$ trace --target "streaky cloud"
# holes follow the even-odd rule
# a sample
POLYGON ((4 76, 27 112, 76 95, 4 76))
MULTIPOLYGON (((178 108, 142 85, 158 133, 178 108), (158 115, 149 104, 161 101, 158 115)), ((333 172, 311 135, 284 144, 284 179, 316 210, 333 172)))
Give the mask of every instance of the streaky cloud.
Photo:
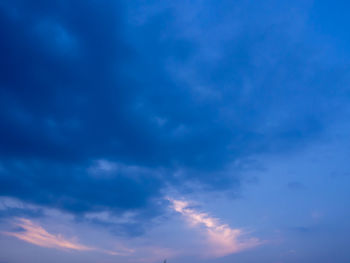
POLYGON ((171 203, 174 210, 184 216, 188 221, 191 227, 202 228, 204 227, 204 231, 209 249, 205 250, 206 256, 211 257, 220 257, 239 252, 263 244, 264 242, 254 237, 244 237, 248 234, 243 229, 235 228, 231 228, 229 225, 220 223, 219 219, 208 215, 207 213, 199 212, 194 209, 190 208, 190 204, 188 201, 176 200, 171 198, 167 198, 171 203))
POLYGON ((84 245, 73 239, 69 240, 60 234, 54 234, 50 233, 41 226, 35 223, 28 219, 22 218, 17 218, 13 224, 24 231, 15 232, 17 231, 9 232, 3 232, 4 235, 12 236, 29 243, 42 247, 60 249, 66 250, 85 251, 95 251, 107 254, 114 255, 120 255, 122 254, 117 252, 89 246, 84 245))

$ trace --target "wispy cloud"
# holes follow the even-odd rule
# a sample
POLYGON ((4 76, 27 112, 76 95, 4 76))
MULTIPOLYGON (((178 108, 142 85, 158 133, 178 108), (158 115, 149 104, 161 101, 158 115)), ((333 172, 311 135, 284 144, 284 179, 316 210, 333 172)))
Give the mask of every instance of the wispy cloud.
POLYGON ((13 224, 21 229, 21 231, 7 232, 2 232, 4 234, 15 237, 26 242, 39 246, 44 247, 50 248, 71 250, 82 251, 96 251, 112 255, 121 255, 121 253, 84 245, 73 239, 70 240, 64 237, 60 234, 52 234, 39 225, 35 223, 28 219, 22 218, 17 218, 13 224))
POLYGON ((167 199, 172 203, 172 208, 186 217, 192 227, 204 227, 205 232, 203 233, 206 235, 209 248, 210 249, 206 250, 207 256, 211 256, 218 257, 223 256, 241 251, 250 248, 260 245, 263 242, 258 239, 253 237, 244 237, 248 234, 241 229, 235 229, 231 228, 226 224, 222 224, 218 218, 210 217, 208 214, 196 211, 196 210, 189 207, 189 203, 186 201, 177 200, 169 198, 167 199))

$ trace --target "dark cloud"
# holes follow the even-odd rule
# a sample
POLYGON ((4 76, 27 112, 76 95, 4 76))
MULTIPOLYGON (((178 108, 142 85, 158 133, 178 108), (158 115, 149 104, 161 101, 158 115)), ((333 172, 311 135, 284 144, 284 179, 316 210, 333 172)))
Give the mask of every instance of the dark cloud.
POLYGON ((6 196, 15 196, 23 200, 45 206, 54 207, 78 214, 90 211, 111 210, 116 212, 131 209, 136 209, 145 207, 149 198, 158 196, 161 184, 158 179, 151 174, 140 174, 132 178, 126 174, 118 174, 112 177, 101 178, 90 175, 83 167, 79 167, 45 162, 40 161, 27 163, 19 162, 12 162, 8 163, 3 167, 6 171, 1 174, 0 181, 1 181, 0 192, 6 196))
POLYGON ((240 184, 240 179, 225 168, 230 163, 255 154, 277 152, 299 147, 318 136, 338 106, 332 98, 343 95, 346 69, 339 66, 331 70, 325 58, 320 57, 311 36, 294 24, 295 18, 304 7, 301 3, 295 2, 296 12, 291 12, 272 1, 277 6, 272 13, 263 5, 254 9, 249 3, 230 4, 226 1, 218 5, 210 0, 196 13, 191 5, 180 2, 175 4, 151 2, 147 4, 118 1, 3 1, 0 5, 0 26, 2 59, 0 65, 0 153, 3 168, 0 172, 0 194, 15 197, 31 203, 62 209, 79 215, 91 211, 109 210, 119 214, 129 210, 143 210, 143 215, 150 218, 157 213, 150 201, 158 198, 163 186, 168 183, 179 187, 189 181, 206 185, 208 189, 226 189, 240 184), (88 169, 98 158, 150 170, 114 173, 108 177, 91 176, 88 169), (280 12, 286 12, 286 16, 280 17, 280 12), (339 92, 333 93, 335 85, 339 92))

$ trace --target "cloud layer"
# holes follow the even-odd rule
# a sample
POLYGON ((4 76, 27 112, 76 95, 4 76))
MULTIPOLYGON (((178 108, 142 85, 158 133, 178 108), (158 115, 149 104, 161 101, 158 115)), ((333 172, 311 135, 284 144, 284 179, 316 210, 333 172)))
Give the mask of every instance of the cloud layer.
POLYGON ((332 115, 343 106, 338 99, 346 91, 343 84, 347 83, 346 72, 341 63, 329 63, 321 45, 315 41, 303 17, 308 8, 307 3, 297 1, 293 3, 294 9, 279 5, 277 0, 255 6, 242 0, 234 4, 224 0, 219 6, 211 1, 148 3, 121 1, 54 1, 49 7, 43 0, 30 4, 26 0, 2 1, 0 6, 2 39, 0 47, 5 52, 0 67, 0 157, 0 195, 14 197, 34 203, 62 209, 77 214, 99 210, 110 210, 120 213, 136 209, 146 209, 152 203, 153 216, 160 213, 164 205, 156 208, 156 201, 161 199, 161 192, 168 184, 182 192, 182 187, 196 184, 215 191, 237 188, 240 184, 238 173, 246 159, 257 154, 281 152, 301 147, 320 134, 332 115), (95 177, 89 176, 98 163, 105 166, 95 169, 95 177), (137 169, 112 169, 117 166, 137 169))
MULTIPOLYGON (((74 220, 101 227, 119 237, 142 238, 167 217, 168 203, 163 199, 168 191, 184 196, 196 193, 205 195, 218 194, 237 197, 247 180, 244 171, 261 169, 265 164, 257 161, 262 156, 284 155, 303 150, 318 140, 339 119, 349 103, 350 76, 347 53, 323 34, 325 20, 314 17, 316 1, 297 0, 287 4, 277 0, 256 1, 230 0, 159 1, 67 0, 54 1, 36 0, 1 0, 0 5, 0 48, 2 55, 0 61, 0 197, 13 198, 29 205, 25 210, 14 207, 1 210, 0 218, 18 216, 31 219, 45 216, 44 209, 51 209, 70 214, 74 220), (320 29, 314 25, 317 19, 320 29)), ((244 230, 232 228, 178 200, 173 200, 174 209, 200 227, 216 256, 237 252, 260 244, 260 239, 244 239, 244 230)), ((283 183, 291 195, 306 192, 300 179, 283 183)), ((59 238, 34 225, 21 221, 30 230, 41 231, 40 238, 59 238)), ((38 242, 31 233, 26 239, 38 242)))

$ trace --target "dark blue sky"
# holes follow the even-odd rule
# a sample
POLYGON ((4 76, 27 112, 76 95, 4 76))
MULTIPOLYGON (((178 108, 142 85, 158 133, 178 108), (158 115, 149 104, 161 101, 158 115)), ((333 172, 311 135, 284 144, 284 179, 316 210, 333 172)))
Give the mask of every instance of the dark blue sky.
POLYGON ((346 233, 350 231, 350 173, 348 159, 350 152, 349 132, 350 72, 349 3, 342 1, 237 1, 161 1, 63 0, 57 1, 1 0, 0 8, 0 263, 38 262, 38 253, 49 262, 161 262, 165 257, 170 262, 191 262, 224 263, 228 262, 347 263, 350 259, 346 233))

